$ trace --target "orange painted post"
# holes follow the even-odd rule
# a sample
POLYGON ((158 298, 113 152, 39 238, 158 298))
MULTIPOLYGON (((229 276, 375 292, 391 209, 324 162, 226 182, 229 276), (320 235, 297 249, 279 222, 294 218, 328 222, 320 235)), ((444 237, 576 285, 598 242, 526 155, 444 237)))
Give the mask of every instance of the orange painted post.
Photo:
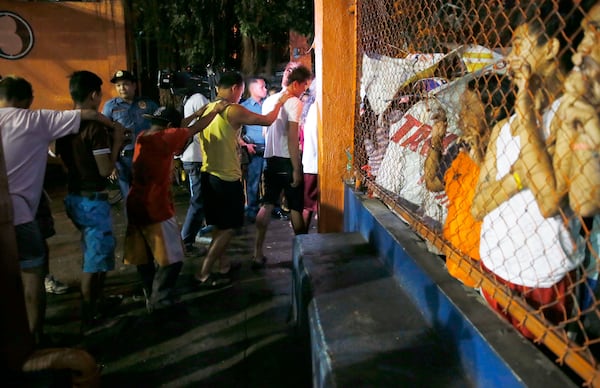
POLYGON ((353 1, 337 1, 315 0, 315 71, 320 87, 317 93, 318 112, 319 152, 319 177, 320 195, 318 232, 338 232, 342 230, 343 222, 343 202, 344 198, 342 178, 347 162, 345 151, 348 147, 353 148, 356 83, 356 27, 355 6, 353 1))
POLYGON ((67 76, 77 70, 89 70, 99 75, 104 81, 103 89, 104 99, 110 98, 113 94, 113 88, 109 81, 112 74, 118 69, 127 67, 127 53, 124 9, 121 1, 40 3, 0 0, 0 18, 4 19, 4 25, 11 24, 16 26, 16 34, 0 34, 0 43, 3 48, 0 52, 0 75, 4 76, 12 74, 26 78, 33 85, 35 99, 31 108, 67 109, 73 107, 69 94, 67 76))

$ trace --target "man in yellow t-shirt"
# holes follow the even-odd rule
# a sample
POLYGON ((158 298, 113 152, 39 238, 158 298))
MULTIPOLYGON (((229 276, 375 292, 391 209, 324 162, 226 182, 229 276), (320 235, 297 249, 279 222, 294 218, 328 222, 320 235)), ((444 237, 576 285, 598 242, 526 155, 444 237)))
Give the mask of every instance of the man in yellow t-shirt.
MULTIPOLYGON (((211 244, 202 266, 195 276, 200 288, 218 288, 228 285, 231 281, 228 276, 232 268, 230 262, 223 256, 236 228, 243 226, 244 212, 244 194, 241 179, 242 175, 239 157, 239 148, 243 142, 240 138, 240 132, 243 125, 257 125, 268 126, 276 119, 282 105, 289 97, 288 93, 283 95, 270 113, 263 115, 252 112, 238 104, 245 87, 244 80, 239 72, 225 72, 219 79, 217 101, 224 100, 230 103, 227 109, 216 117, 206 129, 198 135, 204 156, 204 161, 201 171, 201 184, 207 224, 214 226, 211 244)), ((217 102, 211 102, 204 113, 209 114, 217 102)))

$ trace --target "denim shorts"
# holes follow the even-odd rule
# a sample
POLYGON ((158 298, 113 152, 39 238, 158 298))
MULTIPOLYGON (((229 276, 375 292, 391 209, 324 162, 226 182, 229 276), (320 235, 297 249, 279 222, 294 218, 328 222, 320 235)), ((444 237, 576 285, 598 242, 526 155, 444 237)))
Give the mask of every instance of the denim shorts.
POLYGON ((114 254, 116 243, 112 228, 112 222, 110 204, 105 200, 91 199, 86 197, 73 194, 68 194, 64 201, 67 214, 74 224, 82 234, 83 264, 83 272, 87 273, 106 272, 114 269, 115 265, 114 254))

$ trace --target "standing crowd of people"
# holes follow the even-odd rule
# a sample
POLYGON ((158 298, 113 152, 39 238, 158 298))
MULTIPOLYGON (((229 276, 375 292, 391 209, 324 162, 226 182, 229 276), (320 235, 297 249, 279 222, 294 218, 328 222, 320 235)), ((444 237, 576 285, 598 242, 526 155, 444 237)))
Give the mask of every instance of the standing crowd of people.
POLYGON ((186 100, 182 115, 176 106, 162 106, 136 93, 137 78, 128 70, 118 70, 111 79, 118 96, 107 101, 102 108, 102 78, 89 71, 75 71, 69 78, 69 89, 73 103, 72 110, 30 109, 33 99, 33 86, 23 78, 11 75, 0 79, 0 127, 10 195, 29 326, 38 344, 42 342, 47 292, 64 293, 66 288, 49 275, 47 238, 54 233, 51 214, 43 186, 48 148, 53 142, 67 172, 67 193, 64 204, 67 215, 81 234, 82 247, 81 306, 81 331, 84 335, 97 328, 111 304, 118 303, 105 296, 103 290, 107 273, 114 269, 116 242, 107 190, 110 180, 117 181, 126 204, 127 225, 123 257, 124 263, 137 266, 148 313, 176 304, 174 290, 185 256, 206 256, 193 277, 199 288, 218 288, 231 284, 231 274, 242 262, 229 260, 226 251, 232 238, 245 222, 256 223, 258 231, 251 266, 255 271, 264 268, 267 262, 263 249, 271 212, 285 194, 295 234, 307 233, 310 218, 302 218, 306 201, 308 214, 315 212, 318 193, 316 183, 316 120, 307 121, 311 140, 304 145, 311 152, 304 159, 310 164, 308 181, 309 191, 305 190, 299 130, 303 109, 302 99, 313 79, 310 69, 292 62, 284 70, 282 89, 268 98, 265 78, 248 78, 249 97, 240 105, 247 84, 239 72, 224 72, 219 78, 215 101, 197 93, 186 100), (171 190, 174 156, 180 156, 190 184, 190 204, 182 226, 177 222, 171 190), (196 248, 195 241, 201 230, 212 232, 208 249, 196 248), (244 178, 240 159, 242 147, 250 155, 244 178))
MULTIPOLYGON (((424 167, 427 188, 434 192, 444 191, 448 197, 448 212, 442 231, 444 238, 462 254, 478 262, 483 270, 499 283, 521 297, 551 324, 560 325, 578 316, 579 328, 566 328, 572 336, 596 338, 600 335, 598 316, 598 241, 600 234, 600 180, 598 96, 600 53, 597 49, 598 35, 596 27, 600 20, 600 6, 586 3, 589 11, 583 20, 568 6, 558 12, 549 4, 532 4, 515 18, 511 52, 506 56, 509 77, 491 72, 470 83, 462 95, 458 122, 462 133, 456 145, 443 149, 448 124, 444 112, 434 112, 431 144, 424 167), (572 52, 565 48, 571 43, 580 27, 584 36, 572 52)), ((491 293, 481 289, 482 295, 492 308, 505 317, 527 338, 537 338, 517 317, 511 316, 491 293)), ((447 260, 448 271, 466 285, 477 288, 478 282, 454 260, 447 260)))

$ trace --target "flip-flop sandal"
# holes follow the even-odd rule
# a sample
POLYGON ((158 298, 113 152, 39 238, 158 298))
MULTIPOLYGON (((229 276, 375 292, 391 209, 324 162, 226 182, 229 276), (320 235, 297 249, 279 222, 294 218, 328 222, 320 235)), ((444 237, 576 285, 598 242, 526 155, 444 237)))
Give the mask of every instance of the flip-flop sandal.
POLYGON ((231 262, 228 271, 224 272, 220 272, 216 273, 217 275, 222 276, 228 276, 237 271, 241 269, 242 265, 243 264, 239 261, 234 261, 236 262, 231 262))
POLYGON ((253 270, 257 270, 264 269, 266 266, 267 258, 263 256, 260 260, 252 259, 251 269, 253 270))
POLYGON ((208 278, 203 281, 195 277, 194 278, 196 284, 199 288, 206 289, 216 289, 221 288, 227 286, 231 284, 231 279, 227 277, 223 276, 217 276, 211 273, 208 278))

